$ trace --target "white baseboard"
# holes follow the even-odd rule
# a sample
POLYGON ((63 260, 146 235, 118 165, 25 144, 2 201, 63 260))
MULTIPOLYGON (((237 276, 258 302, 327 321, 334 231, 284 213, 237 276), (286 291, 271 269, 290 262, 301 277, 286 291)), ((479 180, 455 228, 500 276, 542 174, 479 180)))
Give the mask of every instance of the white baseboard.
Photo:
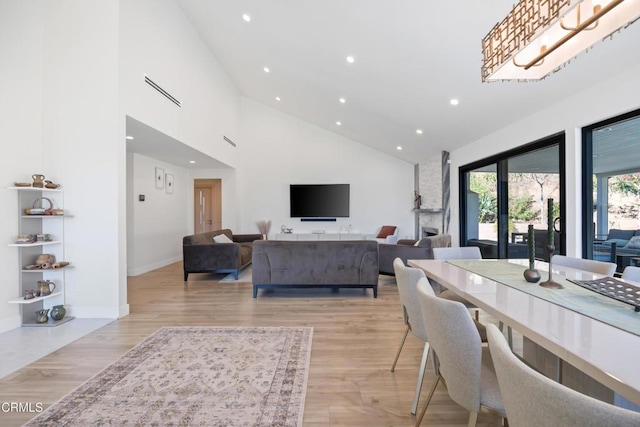
POLYGON ((146 273, 153 270, 178 262, 182 260, 182 256, 179 256, 160 261, 144 266, 128 269, 127 270, 127 276, 135 276, 146 273))
POLYGON ((68 314, 77 318, 96 318, 111 319, 115 319, 120 318, 119 307, 91 306, 85 306, 70 305, 68 308, 68 314))
POLYGON ((118 318, 121 318, 126 316, 129 315, 130 311, 129 312, 130 307, 129 304, 124 304, 126 305, 121 305, 119 310, 119 314, 118 318))
POLYGON ((0 333, 6 332, 13 329, 17 328, 21 326, 21 319, 20 315, 16 315, 5 319, 0 320, 0 333))

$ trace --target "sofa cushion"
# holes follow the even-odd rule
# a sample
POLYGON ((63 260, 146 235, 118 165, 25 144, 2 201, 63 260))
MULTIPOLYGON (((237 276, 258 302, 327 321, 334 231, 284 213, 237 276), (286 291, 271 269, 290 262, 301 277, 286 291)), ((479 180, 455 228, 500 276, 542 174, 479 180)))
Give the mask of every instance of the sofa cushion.
POLYGON ((376 238, 380 238, 383 239, 394 234, 396 229, 396 226, 382 226, 382 227, 376 238))
POLYGON ((233 243, 232 239, 229 238, 229 237, 224 234, 220 234, 213 237, 213 241, 216 243, 233 243))
POLYGON ((609 239, 604 242, 602 242, 602 244, 610 247, 614 242, 618 248, 626 246, 629 242, 629 240, 627 239, 609 239))
POLYGON ((623 247, 626 249, 640 249, 640 235, 639 235, 631 238, 628 243, 623 247))
POLYGON ((607 240, 617 239, 628 240, 632 237, 633 237, 637 230, 635 230, 610 229, 607 238, 607 240))

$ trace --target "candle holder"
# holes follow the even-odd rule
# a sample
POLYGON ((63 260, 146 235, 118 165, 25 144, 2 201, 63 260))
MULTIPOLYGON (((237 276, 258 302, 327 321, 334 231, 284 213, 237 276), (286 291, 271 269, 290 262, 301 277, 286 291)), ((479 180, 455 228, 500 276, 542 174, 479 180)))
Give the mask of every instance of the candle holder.
POLYGON ((524 277, 527 282, 532 283, 537 283, 541 278, 540 274, 535 268, 535 237, 533 225, 530 224, 528 227, 528 234, 527 238, 528 254, 529 266, 524 272, 524 277))
POLYGON ((549 271, 548 280, 544 282, 540 283, 540 286, 547 288, 554 289, 563 289, 562 285, 554 281, 552 277, 552 255, 555 249, 554 245, 547 245, 546 247, 549 254, 549 271))

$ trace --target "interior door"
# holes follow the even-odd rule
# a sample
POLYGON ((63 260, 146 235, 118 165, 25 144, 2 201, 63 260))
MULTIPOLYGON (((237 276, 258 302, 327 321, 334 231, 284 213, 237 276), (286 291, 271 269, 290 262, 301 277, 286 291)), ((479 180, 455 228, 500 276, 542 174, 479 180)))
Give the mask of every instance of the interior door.
POLYGON ((222 228, 221 215, 221 179, 197 179, 194 183, 194 229, 196 234, 217 230, 222 228))

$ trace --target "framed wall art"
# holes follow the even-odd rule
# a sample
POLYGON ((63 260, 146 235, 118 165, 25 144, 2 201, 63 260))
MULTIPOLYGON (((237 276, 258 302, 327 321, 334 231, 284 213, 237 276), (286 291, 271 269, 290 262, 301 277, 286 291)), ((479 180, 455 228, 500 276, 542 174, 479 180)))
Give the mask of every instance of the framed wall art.
POLYGON ((165 190, 167 194, 173 194, 174 184, 174 178, 173 174, 168 174, 168 172, 165 176, 165 190))
POLYGON ((156 167, 155 170, 155 188, 159 189, 163 189, 164 187, 165 181, 164 183, 165 179, 164 169, 162 168, 156 167))

